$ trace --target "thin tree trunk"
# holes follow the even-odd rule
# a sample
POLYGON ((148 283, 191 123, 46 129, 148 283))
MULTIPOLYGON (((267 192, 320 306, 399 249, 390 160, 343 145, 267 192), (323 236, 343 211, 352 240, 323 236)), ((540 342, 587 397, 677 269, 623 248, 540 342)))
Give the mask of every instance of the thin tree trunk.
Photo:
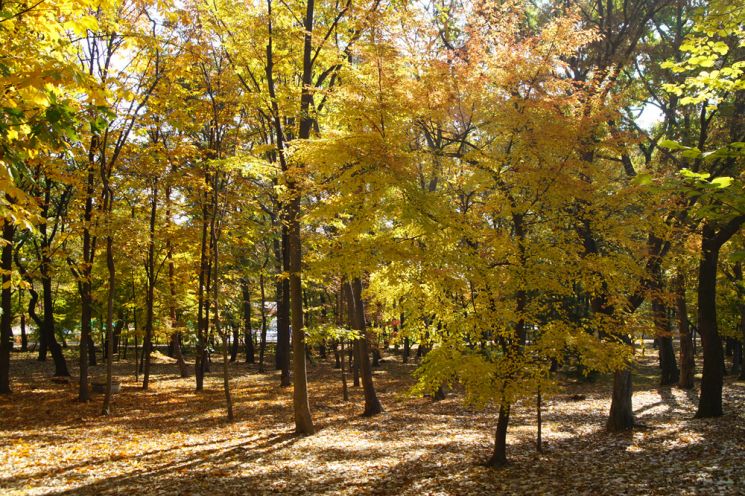
MULTIPOLYGON (((340 364, 342 385, 342 395, 345 402, 349 400, 347 380, 346 375, 345 360, 341 360, 340 364)), ((340 344, 340 352, 343 357, 345 350, 344 347, 344 337, 339 340, 340 344)))
MULTIPOLYGON (((241 288, 243 299, 243 315, 245 335, 246 357, 246 363, 255 363, 255 352, 253 334, 251 324, 251 310, 250 291, 247 279, 242 279, 241 284, 241 288)), ((238 351, 238 331, 236 327, 233 357, 231 357, 231 361, 234 361, 238 351)))
POLYGON ((372 416, 382 412, 383 408, 377 396, 373 380, 369 353, 368 338, 366 327, 364 311, 364 303, 362 300, 362 284, 360 278, 356 277, 346 284, 349 318, 352 328, 360 333, 360 337, 356 342, 355 350, 356 352, 355 360, 359 363, 365 400, 365 407, 363 416, 372 416))
MULTIPOLYGON (((106 334, 107 357, 106 366, 106 389, 104 401, 102 409, 102 415, 109 415, 111 411, 112 381, 113 345, 113 305, 115 289, 115 269, 113 253, 113 241, 110 232, 106 239, 106 257, 108 272, 108 282, 109 286, 108 290, 107 303, 106 334)), ((109 197, 109 215, 111 212, 111 205, 112 199, 109 197)))
POLYGON ((264 358, 266 345, 267 322, 265 304, 265 295, 264 276, 262 271, 259 278, 260 283, 261 303, 260 311, 261 319, 261 331, 259 357, 259 372, 265 372, 264 358))
POLYGON ((28 352, 28 340, 26 330, 26 315, 23 309, 23 290, 20 288, 18 292, 19 296, 19 308, 21 313, 20 318, 21 342, 21 352, 28 352))
MULTIPOLYGON (((171 341, 171 347, 173 351, 181 377, 186 378, 190 376, 189 371, 184 359, 181 344, 181 333, 178 329, 180 328, 176 304, 175 264, 173 257, 173 248, 171 238, 169 234, 166 239, 166 244, 168 264, 168 278, 170 298, 169 299, 169 316, 173 333, 171 341)), ((165 190, 166 212, 166 222, 169 227, 171 226, 171 187, 167 186, 165 190)))
POLYGON ((154 307, 154 293, 156 280, 155 267, 155 233, 157 210, 158 184, 157 179, 153 181, 151 193, 151 205, 149 221, 148 246, 146 270, 146 311, 145 334, 143 348, 144 355, 143 359, 144 367, 142 389, 148 391, 150 375, 151 355, 153 343, 154 307))

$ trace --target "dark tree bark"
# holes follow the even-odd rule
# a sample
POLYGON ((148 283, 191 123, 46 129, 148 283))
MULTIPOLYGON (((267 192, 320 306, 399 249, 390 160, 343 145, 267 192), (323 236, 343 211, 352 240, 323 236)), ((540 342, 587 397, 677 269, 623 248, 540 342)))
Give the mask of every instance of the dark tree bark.
POLYGON ((146 309, 145 332, 143 347, 144 356, 143 357, 144 368, 142 390, 148 390, 150 375, 151 355, 153 343, 154 309, 154 294, 157 277, 156 273, 155 252, 155 231, 157 215, 158 193, 158 183, 157 179, 153 179, 151 189, 151 200, 149 221, 148 242, 148 247, 146 265, 146 309))
MULTIPOLYGON (((189 371, 184 359, 181 342, 181 334, 178 330, 180 326, 177 309, 176 300, 175 265, 173 257, 173 249, 170 234, 166 240, 167 257, 168 265, 168 278, 170 298, 169 299, 169 316, 172 328, 177 330, 171 335, 171 350, 173 355, 176 359, 180 375, 183 379, 189 377, 189 371)), ((167 186, 165 190, 166 212, 166 221, 169 227, 171 224, 171 187, 167 186)))
MULTIPOLYGON (((200 264, 198 294, 198 313, 197 342, 195 362, 196 390, 202 391, 203 387, 206 363, 207 331, 208 327, 208 306, 206 292, 207 278, 209 269, 208 238, 209 211, 206 199, 203 198, 200 255, 200 264)), ((206 174, 205 183, 209 184, 209 174, 206 174)))
POLYGON ((2 315, 0 318, 0 394, 7 394, 11 393, 10 381, 10 354, 12 347, 12 301, 11 276, 12 270, 15 227, 7 217, 3 222, 2 236, 4 241, 0 257, 0 265, 3 271, 1 279, 2 287, 0 294, 0 303, 2 310, 2 315))
POLYGON ((694 385, 695 365, 692 335, 689 324, 685 291, 685 277, 680 271, 676 277, 676 301, 678 325, 680 340, 680 373, 678 382, 678 386, 684 389, 691 389, 694 385))
MULTIPOLYGON (((276 317, 277 327, 276 360, 276 366, 281 372, 281 387, 287 387, 291 385, 290 372, 290 286, 289 279, 283 277, 278 284, 277 313, 276 317)), ((287 228, 283 223, 281 241, 281 267, 284 272, 289 272, 289 246, 287 228)))
MULTIPOLYGON (((251 309, 250 292, 247 280, 245 278, 241 280, 241 288, 243 299, 243 315, 245 335, 246 357, 246 362, 251 364, 255 363, 255 352, 253 332, 251 324, 251 309)), ((238 349, 238 333, 236 328, 235 338, 234 336, 235 341, 233 345, 234 350, 230 360, 234 362, 238 349)))
POLYGON ((614 372, 613 395, 610 412, 605 429, 610 432, 622 432, 633 428, 635 424, 632 406, 632 377, 630 368, 625 368, 614 372))
POLYGON ((661 373, 660 380, 660 384, 663 386, 674 384, 678 381, 679 375, 679 371, 677 367, 670 328, 670 321, 667 306, 663 298, 664 284, 661 266, 657 263, 653 275, 653 284, 652 311, 655 330, 656 342, 658 346, 658 354, 661 373))
POLYGON ((510 411, 510 405, 503 403, 500 408, 496 432, 495 433, 495 441, 494 450, 491 457, 487 462, 487 466, 498 468, 507 464, 506 449, 506 438, 509 421, 510 411))
POLYGON ((264 276, 262 271, 259 278, 260 286, 260 295, 261 299, 260 304, 261 328, 261 332, 259 350, 259 372, 263 373, 265 370, 264 359, 266 347, 267 321, 264 276))
POLYGON ((358 331, 361 336, 355 343, 355 361, 359 363, 362 382, 365 400, 365 407, 363 416, 372 416, 382 412, 383 408, 377 396, 373 381, 372 370, 369 353, 368 337, 366 327, 364 311, 364 303, 362 300, 362 284, 360 278, 355 277, 345 285, 347 292, 348 310, 349 318, 352 329, 358 331))
POLYGON ((717 231, 715 227, 706 220, 702 229, 701 256, 699 264, 698 309, 698 328, 702 344, 704 360, 698 409, 696 414, 697 418, 717 417, 723 414, 722 406, 723 368, 722 342, 717 327, 716 294, 717 273, 719 252, 723 244, 727 241, 738 231, 745 220, 745 214, 733 219, 717 231))
POLYGON ((20 288, 18 292, 19 296, 19 307, 21 310, 20 320, 21 342, 21 352, 28 352, 28 339, 26 329, 26 314, 23 310, 23 290, 20 288))

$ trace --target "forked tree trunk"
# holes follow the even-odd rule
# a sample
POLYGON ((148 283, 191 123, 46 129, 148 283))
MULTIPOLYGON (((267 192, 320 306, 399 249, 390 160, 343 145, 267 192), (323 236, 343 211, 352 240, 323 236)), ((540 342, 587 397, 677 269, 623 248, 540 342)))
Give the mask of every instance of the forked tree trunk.
POLYGON ((362 300, 362 284, 360 278, 354 277, 351 282, 344 285, 347 290, 348 312, 352 329, 360 332, 360 338, 356 341, 355 352, 355 361, 359 363, 365 399, 365 406, 363 416, 372 416, 382 412, 383 408, 377 396, 373 381, 364 311, 364 303, 362 300))

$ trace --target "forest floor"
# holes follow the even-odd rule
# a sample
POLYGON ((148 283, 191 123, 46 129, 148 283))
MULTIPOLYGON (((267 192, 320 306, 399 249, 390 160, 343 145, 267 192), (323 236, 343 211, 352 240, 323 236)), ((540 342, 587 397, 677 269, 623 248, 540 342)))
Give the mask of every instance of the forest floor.
MULTIPOLYGON (((75 385, 51 382, 52 364, 36 362, 32 354, 13 353, 13 395, 0 397, 0 494, 140 495, 357 494, 435 495, 494 494, 744 494, 745 483, 745 383, 727 378, 724 391, 725 417, 711 420, 692 419, 698 392, 656 387, 655 350, 647 350, 635 372, 634 410, 644 429, 611 436, 602 429, 609 407, 610 381, 606 376, 590 384, 567 380, 564 391, 544 402, 543 453, 535 451, 535 402, 518 403, 514 409, 508 434, 510 465, 497 471, 481 465, 491 453, 496 416, 495 410, 475 411, 463 406, 459 395, 451 394, 441 402, 407 396, 413 366, 390 354, 375 372, 375 382, 386 412, 373 418, 362 418, 362 392, 351 387, 351 402, 341 402, 340 376, 329 361, 308 365, 310 401, 318 433, 304 438, 293 434, 291 389, 280 389, 277 373, 258 374, 256 365, 230 364, 236 422, 226 423, 220 364, 216 361, 201 393, 194 392, 194 379, 179 379, 175 365, 161 358, 155 365, 151 390, 143 393, 134 379, 132 361, 115 362, 115 374, 122 383, 122 393, 115 395, 111 417, 100 416, 102 394, 86 405, 77 403, 75 385)), ((104 366, 93 367, 92 375, 103 374, 104 366)))

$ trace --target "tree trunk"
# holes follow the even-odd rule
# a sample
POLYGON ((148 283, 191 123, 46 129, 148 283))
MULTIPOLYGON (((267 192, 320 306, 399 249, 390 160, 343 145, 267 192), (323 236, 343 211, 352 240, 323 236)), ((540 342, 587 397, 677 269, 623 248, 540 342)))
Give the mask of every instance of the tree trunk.
MULTIPOLYGON (((200 253, 200 264, 198 294, 198 308, 197 341, 195 363, 196 391, 202 391, 204 381, 207 338, 206 334, 207 324, 207 301, 205 293, 206 280, 208 268, 208 242, 207 238, 208 234, 208 207, 204 198, 204 204, 202 210, 202 223, 200 253)), ((209 177, 204 181, 209 183, 209 177)))
MULTIPOLYGON (((115 289, 115 269, 113 253, 113 240, 110 232, 106 239, 106 257, 108 273, 107 313, 106 322, 106 344, 107 348, 106 355, 107 359, 106 364, 106 389, 103 407, 102 408, 102 415, 109 415, 111 410, 112 384, 112 371, 114 342, 113 323, 113 306, 115 289)), ((111 198, 109 198, 108 214, 111 214, 111 198)))
MULTIPOLYGON (((253 334, 251 324, 251 309, 250 292, 247 279, 241 279, 241 288, 243 299, 243 313, 246 354, 246 362, 251 364, 255 363, 255 352, 253 334)), ((234 361, 238 351, 238 329, 236 328, 233 347, 233 356, 231 356, 231 361, 234 361)))
POLYGON ((18 292, 19 296, 19 308, 21 313, 20 318, 21 344, 21 352, 28 352, 28 341, 26 329, 26 315, 23 309, 23 290, 20 288, 18 292))
POLYGON ((260 303, 261 327, 260 345, 259 356, 259 372, 265 373, 264 358, 266 347, 267 320, 266 316, 265 299, 265 289, 263 271, 260 275, 260 289, 261 299, 260 303))
POLYGON ((620 432, 634 428, 635 423, 632 405, 632 376, 630 368, 625 368, 614 372, 613 395, 610 412, 605 429, 610 432, 620 432))
MULTIPOLYGON (((277 367, 281 372, 281 386, 286 387, 291 386, 290 371, 290 284, 288 279, 283 277, 279 282, 278 291, 279 295, 277 305, 277 332, 276 355, 277 367)), ((282 232, 282 266, 284 272, 289 272, 289 238, 286 227, 283 223, 282 232)))
POLYGON ((698 409, 696 414, 697 418, 715 417, 723 415, 722 404, 723 373, 722 366, 723 359, 722 350, 722 341, 717 329, 716 298, 716 282, 719 248, 713 241, 714 235, 713 228, 704 225, 702 240, 702 251, 699 265, 698 284, 698 328, 701 338, 703 353, 703 368, 698 409))
POLYGON ((155 233, 157 209, 158 189, 158 184, 157 180, 153 180, 151 192, 151 205, 149 221, 148 246, 146 268, 146 310, 145 333, 143 348, 144 355, 143 360, 144 368, 142 389, 148 391, 150 375, 151 355, 153 343, 154 309, 154 293, 156 281, 155 266, 155 233))
POLYGON ((11 393, 10 382, 10 358, 12 334, 12 296, 11 281, 15 227, 7 217, 3 222, 3 229, 2 234, 4 242, 0 258, 0 265, 3 271, 1 279, 2 283, 2 289, 0 293, 0 302, 2 310, 2 315, 0 318, 0 394, 7 394, 11 393))
POLYGON ((352 329, 360 332, 360 338, 356 341, 355 352, 355 361, 359 363, 365 400, 365 407, 363 416, 372 416, 382 412, 383 408, 377 396, 373 380, 371 363, 370 362, 369 350, 364 311, 364 303, 362 300, 362 284, 360 278, 356 277, 346 284, 349 318, 352 329))
POLYGON ((680 373, 677 367, 670 328, 669 316, 667 307, 662 299, 661 293, 663 289, 662 278, 661 274, 657 274, 655 286, 656 293, 652 299, 652 310, 655 329, 655 333, 658 346, 659 363, 661 371, 660 384, 663 386, 674 384, 678 381, 680 373))
POLYGON ((693 349, 692 335, 689 324, 685 291, 685 279, 683 273, 680 271, 676 277, 676 300, 678 325, 680 340, 680 373, 678 383, 679 387, 686 389, 691 389, 694 385, 695 363, 693 349))
POLYGON ((500 407, 497 427, 495 435, 495 442, 493 454, 487 462, 487 466, 498 468, 507 464, 506 449, 506 436, 509 422, 510 408, 509 404, 502 403, 500 407))
MULTIPOLYGON (((289 261, 289 278, 290 300, 292 327, 293 376, 293 402, 295 418, 295 432, 302 434, 313 434, 315 430, 310 411, 307 387, 307 378, 305 352, 305 338, 303 326, 303 310, 301 272, 301 249, 300 226, 298 217, 300 208, 299 199, 296 195, 289 203, 288 217, 290 221, 288 231, 289 261)), ((313 0, 309 0, 309 15, 312 16, 312 8, 313 0)), ((309 34, 305 34, 309 44, 309 34)))
MULTIPOLYGON (((342 385, 342 397, 345 402, 349 400, 348 389, 346 374, 345 364, 345 360, 341 360, 340 364, 342 385)), ((339 341, 340 343, 340 352, 343 357, 345 350, 344 347, 344 340, 342 337, 339 341)))

